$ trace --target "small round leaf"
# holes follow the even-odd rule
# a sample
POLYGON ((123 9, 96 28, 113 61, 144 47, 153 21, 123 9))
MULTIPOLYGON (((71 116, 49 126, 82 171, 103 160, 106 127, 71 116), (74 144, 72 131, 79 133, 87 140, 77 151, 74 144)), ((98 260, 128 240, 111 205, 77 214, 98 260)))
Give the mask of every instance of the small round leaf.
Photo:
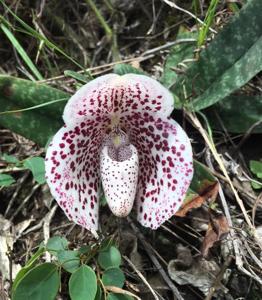
POLYGON ((68 241, 63 237, 57 236, 55 236, 48 239, 46 246, 46 247, 48 251, 53 251, 57 252, 59 251, 68 249, 68 241))
POLYGON ((97 288, 97 281, 95 272, 89 267, 85 265, 83 265, 77 269, 71 276, 69 282, 69 293, 72 300, 94 300, 96 296, 97 288))
POLYGON ((111 267, 119 267, 121 263, 121 255, 119 251, 116 247, 112 246, 107 249, 108 250, 102 251, 100 252, 98 256, 98 262, 100 266, 104 269, 107 269, 111 267))
POLYGON ((78 251, 68 250, 62 250, 57 252, 57 258, 59 262, 62 266, 67 272, 72 273, 78 269, 80 264, 79 252, 78 251))
POLYGON ((121 288, 123 287, 125 281, 125 277, 123 271, 119 268, 118 268, 112 267, 114 268, 110 268, 105 271, 102 276, 102 281, 105 286, 115 286, 121 288))
POLYGON ((39 265, 34 268, 27 273, 18 283, 16 288, 14 292, 12 300, 54 300, 58 291, 60 282, 60 277, 56 265, 51 263, 46 263, 39 265))

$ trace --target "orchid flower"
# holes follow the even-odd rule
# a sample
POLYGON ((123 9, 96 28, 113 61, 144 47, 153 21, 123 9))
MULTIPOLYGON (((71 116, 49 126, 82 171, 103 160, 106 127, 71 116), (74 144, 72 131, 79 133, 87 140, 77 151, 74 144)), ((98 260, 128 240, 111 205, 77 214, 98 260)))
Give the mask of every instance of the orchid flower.
POLYGON ((113 214, 120 217, 128 216, 135 202, 138 220, 143 226, 156 229, 165 221, 175 214, 181 205, 191 181, 193 175, 192 152, 190 141, 183 129, 173 120, 169 117, 173 109, 173 96, 168 90, 155 80, 143 75, 128 74, 121 76, 114 74, 108 74, 95 79, 81 87, 69 100, 64 110, 63 119, 65 124, 55 135, 47 150, 46 159, 46 178, 52 194, 69 219, 91 231, 95 234, 98 229, 99 199, 102 186, 109 206, 113 214))

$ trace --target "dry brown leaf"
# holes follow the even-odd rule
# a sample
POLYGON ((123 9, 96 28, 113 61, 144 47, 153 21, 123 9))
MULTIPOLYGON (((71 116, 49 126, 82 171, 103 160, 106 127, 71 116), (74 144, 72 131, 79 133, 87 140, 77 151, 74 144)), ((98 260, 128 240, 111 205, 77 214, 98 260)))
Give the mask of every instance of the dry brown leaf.
POLYGON ((218 181, 214 183, 210 184, 204 186, 202 190, 199 193, 199 195, 193 198, 189 201, 182 205, 180 209, 177 211, 175 215, 180 217, 184 217, 188 212, 194 208, 199 208, 203 203, 209 199, 211 200, 215 200, 217 196, 219 187, 218 181))
POLYGON ((202 255, 206 258, 207 257, 209 253, 209 249, 213 247, 214 243, 218 242, 226 237, 229 231, 229 226, 226 218, 224 215, 215 213, 214 211, 211 211, 210 218, 210 222, 208 226, 208 229, 202 244, 201 251, 202 255))

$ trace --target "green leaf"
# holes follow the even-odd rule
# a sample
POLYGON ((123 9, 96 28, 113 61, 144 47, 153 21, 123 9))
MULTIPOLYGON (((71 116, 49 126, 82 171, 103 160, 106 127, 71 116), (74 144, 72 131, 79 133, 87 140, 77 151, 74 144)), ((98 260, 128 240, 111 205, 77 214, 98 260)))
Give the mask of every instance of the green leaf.
POLYGON ((78 269, 80 264, 79 252, 77 251, 69 250, 63 251, 65 250, 61 250, 56 253, 57 258, 59 262, 62 266, 67 272, 72 273, 78 269))
POLYGON ((55 237, 52 237, 47 241, 46 248, 49 251, 57 252, 59 251, 63 251, 68 249, 68 243, 69 243, 66 238, 58 236, 53 236, 55 237))
POLYGON ((102 281, 105 286, 115 286, 121 288, 123 287, 125 281, 125 277, 123 271, 119 268, 111 267, 113 268, 109 268, 106 270, 105 271, 102 276, 102 281))
POLYGON ((69 281, 69 293, 72 300, 94 300, 96 296, 97 288, 97 281, 95 272, 89 267, 85 265, 82 265, 79 269, 72 274, 69 281))
POLYGON ((147 74, 140 69, 134 67, 129 64, 116 64, 114 67, 113 72, 119 75, 124 75, 130 73, 144 75, 146 75, 147 74))
POLYGON ((97 290, 95 298, 95 300, 102 300, 103 299, 102 296, 102 291, 100 286, 97 286, 97 290))
POLYGON ((258 178, 262 178, 262 177, 260 177, 262 173, 262 162, 253 160, 251 160, 250 163, 250 168, 253 174, 254 173, 258 178))
POLYGON ((46 182, 45 175, 45 165, 44 158, 40 157, 33 157, 25 160, 24 165, 24 167, 30 169, 32 173, 35 180, 40 184, 42 184, 46 182))
POLYGON ((20 270, 17 274, 13 282, 12 287, 12 296, 20 280, 32 269, 33 269, 36 264, 39 257, 45 252, 45 247, 44 249, 41 245, 38 250, 32 256, 28 261, 24 267, 20 269, 20 270))
POLYGON ((66 70, 65 72, 64 70, 64 75, 70 77, 71 77, 85 84, 86 83, 90 81, 90 77, 89 79, 88 77, 84 75, 71 70, 66 70))
POLYGON ((262 183, 258 183, 254 181, 251 181, 251 184, 254 189, 261 189, 262 187, 262 183))
POLYGON ((15 156, 6 154, 4 153, 1 158, 2 159, 8 163, 17 164, 21 163, 20 162, 15 156))
POLYGON ((262 70, 262 57, 260 54, 262 46, 262 19, 259 12, 262 11, 262 1, 250 0, 247 3, 218 34, 206 49, 201 52, 199 60, 191 65, 184 76, 181 76, 174 90, 182 101, 190 100, 190 109, 199 110, 208 107, 228 96, 246 83, 259 72, 262 70))
POLYGON ((10 186, 13 182, 14 184, 15 180, 11 175, 5 174, 0 174, 0 186, 10 186))
POLYGON ((30 69, 34 75, 38 80, 43 80, 43 77, 37 69, 36 67, 25 51, 21 45, 12 33, 5 25, 6 24, 1 23, 0 26, 3 31, 8 38, 19 54, 30 69))
POLYGON ((12 300, 54 300, 57 294, 59 287, 60 281, 60 277, 56 265, 51 263, 45 263, 35 267, 31 270, 19 281, 15 290, 13 296, 12 300))
POLYGON ((111 267, 119 267, 121 263, 121 255, 119 251, 116 247, 112 246, 107 249, 108 250, 102 251, 100 252, 98 256, 98 262, 100 266, 104 269, 107 269, 111 267))
MULTIPOLYGON (((180 69, 179 64, 185 60, 186 59, 193 59, 194 51, 193 53, 195 46, 196 48, 196 41, 191 41, 193 42, 181 43, 180 43, 172 47, 166 59, 164 66, 163 74, 160 80, 160 82, 168 88, 172 87, 176 82, 178 78, 177 74, 174 70, 174 68, 180 69)), ((189 32, 188 30, 181 26, 179 29, 179 33, 177 35, 176 40, 183 39, 187 39, 192 38, 193 40, 196 36, 196 33, 189 32)), ((176 106, 178 107, 182 105, 177 103, 179 99, 176 99, 176 106)))
POLYGON ((134 298, 128 295, 120 294, 113 293, 109 293, 107 299, 108 300, 133 300, 134 298))
MULTIPOLYGON (((221 129, 221 125, 219 121, 218 117, 221 119, 222 123, 226 129, 230 132, 237 133, 245 133, 251 126, 260 121, 262 121, 262 96, 235 95, 230 95, 221 101, 205 111, 207 115, 212 127, 217 129, 221 129)), ((255 127, 252 133, 262 133, 262 123, 255 127)))
POLYGON ((1 112, 22 109, 48 103, 51 101, 56 101, 51 104, 37 109, 21 112, 5 114, 0 116, 0 125, 9 129, 23 136, 36 142, 41 146, 45 145, 49 137, 54 135, 63 124, 62 117, 63 110, 66 102, 69 97, 69 94, 51 87, 47 85, 41 84, 27 80, 12 77, 4 75, 0 75, 0 94, 1 112))

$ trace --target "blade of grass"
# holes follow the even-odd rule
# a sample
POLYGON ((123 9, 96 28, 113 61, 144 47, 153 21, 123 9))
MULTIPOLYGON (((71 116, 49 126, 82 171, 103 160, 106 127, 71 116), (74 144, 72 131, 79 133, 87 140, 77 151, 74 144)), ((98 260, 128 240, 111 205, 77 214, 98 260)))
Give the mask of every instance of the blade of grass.
MULTIPOLYGON (((35 30, 21 19, 5 4, 4 0, 0 0, 0 2, 4 7, 19 23, 24 29, 17 29, 15 30, 20 31, 26 34, 38 39, 38 40, 43 41, 46 46, 52 50, 54 50, 61 54, 77 66, 81 69, 84 70, 84 67, 67 54, 60 48, 50 41, 44 36, 35 30)), ((9 22, 2 16, 0 16, 1 20, 7 24, 9 24, 9 22)))
POLYGON ((200 28, 198 38, 198 47, 202 46, 204 43, 208 33, 210 27, 214 19, 216 9, 218 2, 218 0, 212 0, 208 8, 204 21, 203 25, 200 28))
POLYGON ((62 99, 58 99, 47 102, 37 105, 21 109, 16 110, 12 110, 8 111, 0 112, 0 115, 10 114, 15 113, 27 111, 36 109, 50 105, 58 102, 66 101, 69 99, 67 98, 60 98, 62 99))
POLYGON ((34 64, 25 51, 19 42, 5 24, 1 23, 0 26, 2 30, 10 41, 21 57, 37 79, 39 80, 43 80, 44 79, 43 77, 34 64))

